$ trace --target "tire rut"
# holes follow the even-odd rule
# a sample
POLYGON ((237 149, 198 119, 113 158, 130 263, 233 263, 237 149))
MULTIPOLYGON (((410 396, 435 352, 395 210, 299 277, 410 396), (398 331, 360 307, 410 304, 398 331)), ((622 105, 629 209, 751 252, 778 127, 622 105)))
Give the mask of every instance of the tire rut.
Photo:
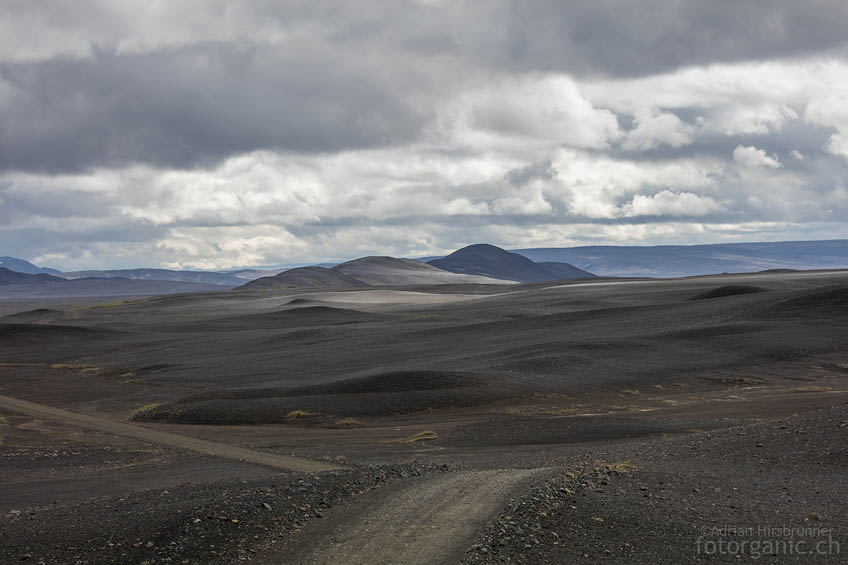
POLYGON ((319 538, 320 546, 303 556, 300 562, 309 565, 328 565, 342 563, 349 565, 380 564, 441 564, 459 561, 472 542, 478 529, 500 510, 508 497, 523 483, 546 470, 503 469, 496 470, 460 472, 441 476, 408 487, 367 509, 348 524, 319 538))

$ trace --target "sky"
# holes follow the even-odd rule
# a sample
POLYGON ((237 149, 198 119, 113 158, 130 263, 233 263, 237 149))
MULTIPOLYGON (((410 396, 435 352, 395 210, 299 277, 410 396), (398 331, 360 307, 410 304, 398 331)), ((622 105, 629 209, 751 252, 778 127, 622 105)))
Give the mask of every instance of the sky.
POLYGON ((64 270, 139 267, 210 269, 301 264, 378 254, 411 257, 441 254, 483 241, 508 248, 711 243, 848 238, 848 3, 841 0, 689 0, 354 1, 102 0, 0 0, 0 252, 64 270))

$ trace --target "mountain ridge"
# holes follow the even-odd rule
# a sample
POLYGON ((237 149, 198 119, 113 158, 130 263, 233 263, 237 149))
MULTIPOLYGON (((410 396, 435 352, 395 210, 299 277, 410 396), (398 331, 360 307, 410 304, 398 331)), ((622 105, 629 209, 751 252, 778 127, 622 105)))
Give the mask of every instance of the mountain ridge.
POLYGON ((366 256, 334 266, 332 270, 346 274, 371 285, 380 286, 426 284, 502 284, 502 281, 478 275, 460 274, 447 271, 434 266, 411 259, 397 258, 386 256, 366 256))
POLYGON ((11 271, 27 274, 39 274, 58 275, 62 273, 59 270, 45 267, 40 267, 26 260, 8 256, 2 256, 0 259, 0 268, 5 268, 11 271))
MULTIPOLYGON (((629 277, 673 277, 786 269, 804 270, 848 268, 848 239, 802 241, 720 243, 716 244, 641 246, 594 246, 523 248, 503 251, 523 256, 550 273, 545 276, 548 280, 590 275, 629 277)), ((132 280, 171 281, 216 285, 222 288, 241 286, 248 281, 275 275, 287 269, 242 269, 230 271, 185 271, 153 268, 65 271, 37 266, 26 260, 5 256, 0 258, 0 267, 23 274, 47 274, 71 280, 83 278, 124 278, 132 280)), ((412 261, 463 276, 486 276, 486 271, 461 271, 461 264, 453 271, 440 267, 438 263, 446 257, 430 256, 413 259, 386 258, 405 264, 410 272, 415 271, 412 261)), ((339 263, 320 263, 312 266, 347 272, 349 276, 365 260, 372 262, 381 258, 372 256, 339 263)), ((373 284, 399 284, 383 278, 373 284)), ((502 281, 514 275, 499 273, 502 281)))
POLYGON ((338 271, 321 267, 301 267, 285 271, 273 276, 255 279, 235 288, 234 290, 259 290, 309 288, 357 288, 370 286, 365 283, 338 271))
POLYGON ((480 275, 502 280, 507 280, 525 283, 534 283, 577 278, 593 278, 594 274, 566 263, 551 262, 547 265, 537 263, 520 254, 508 251, 490 244, 473 244, 460 249, 443 258, 429 261, 428 264, 442 269, 461 274, 480 275))
POLYGON ((29 274, 11 270, 5 267, 0 267, 0 285, 31 285, 54 284, 60 284, 66 282, 65 279, 44 273, 29 274))
POLYGON ((770 242, 751 242, 687 245, 633 246, 588 246, 557 248, 528 248, 511 250, 535 261, 552 261, 567 262, 601 276, 621 276, 675 277, 742 272, 754 272, 777 269, 794 269, 799 270, 848 268, 848 239, 828 240, 770 242))
POLYGON ((70 280, 86 278, 122 278, 130 280, 153 280, 210 284, 233 287, 243 284, 247 279, 229 273, 198 271, 180 271, 165 269, 147 268, 131 269, 89 270, 62 273, 62 277, 70 280))

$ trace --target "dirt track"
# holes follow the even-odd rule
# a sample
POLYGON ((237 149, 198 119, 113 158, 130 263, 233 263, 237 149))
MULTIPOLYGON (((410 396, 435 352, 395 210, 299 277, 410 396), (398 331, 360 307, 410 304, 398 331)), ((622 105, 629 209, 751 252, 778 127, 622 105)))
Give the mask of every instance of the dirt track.
POLYGON ((189 437, 173 433, 154 430, 133 424, 113 421, 89 415, 56 408, 45 405, 0 395, 0 406, 6 409, 40 418, 62 422, 120 436, 128 437, 163 446, 189 450, 285 470, 304 472, 316 472, 341 469, 341 467, 327 463, 256 451, 239 447, 202 439, 189 437))
POLYGON ((478 529, 500 510, 508 497, 524 482, 544 470, 501 470, 466 472, 437 476, 423 483, 411 485, 393 496, 377 500, 348 523, 327 533, 327 537, 321 537, 319 547, 301 558, 301 562, 313 565, 345 563, 352 565, 377 563, 396 564, 436 564, 458 561, 470 546, 478 529))

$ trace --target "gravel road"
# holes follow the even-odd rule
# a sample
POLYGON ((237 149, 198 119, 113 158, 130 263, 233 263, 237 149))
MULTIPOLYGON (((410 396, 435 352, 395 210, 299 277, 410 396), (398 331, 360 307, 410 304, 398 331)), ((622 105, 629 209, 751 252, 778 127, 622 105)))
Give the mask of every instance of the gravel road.
POLYGON ((328 463, 257 451, 240 447, 163 431, 155 430, 124 422, 119 422, 6 396, 0 394, 0 407, 35 417, 69 424, 103 432, 136 439, 163 446, 194 451, 206 454, 229 458, 279 469, 303 472, 316 472, 342 469, 342 467, 328 463))
POLYGON ((502 508, 507 499, 519 486, 546 470, 503 470, 465 472, 438 475, 422 483, 412 485, 386 498, 376 500, 344 526, 329 532, 327 538, 321 537, 321 545, 305 556, 302 562, 310 565, 351 564, 438 564, 458 561, 471 544, 478 529, 502 508))

